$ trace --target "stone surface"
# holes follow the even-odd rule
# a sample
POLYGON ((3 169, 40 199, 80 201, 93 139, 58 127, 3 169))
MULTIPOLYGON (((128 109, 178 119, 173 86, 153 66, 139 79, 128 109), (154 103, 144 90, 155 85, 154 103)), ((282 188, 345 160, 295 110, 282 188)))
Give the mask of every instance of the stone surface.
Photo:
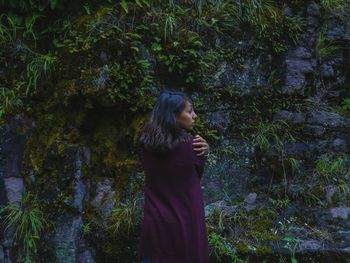
POLYGON ((205 217, 210 217, 213 213, 216 209, 217 210, 227 216, 231 216, 235 213, 236 209, 236 207, 227 205, 226 201, 222 200, 220 200, 218 201, 205 206, 205 217))
POLYGON ((2 246, 0 244, 0 263, 5 263, 5 256, 4 251, 2 246))
POLYGON ((228 120, 230 120, 230 114, 232 114, 228 111, 222 110, 224 111, 217 111, 212 113, 211 115, 210 122, 213 128, 218 130, 220 134, 225 134, 226 131, 228 127, 227 122, 228 124, 228 120))
MULTIPOLYGON (((244 61, 244 63, 239 69, 234 67, 231 63, 225 62, 219 65, 216 73, 211 77, 214 87, 226 87, 232 85, 242 94, 247 94, 251 92, 255 88, 260 88, 266 86, 268 82, 269 75, 266 70, 266 69, 271 67, 271 62, 269 56, 261 54, 256 58, 250 58, 244 61)), ((242 48, 244 46, 254 44, 252 43, 241 43, 242 48)))
POLYGON ((300 240, 299 246, 298 248, 298 252, 308 252, 320 250, 322 247, 322 243, 320 241, 314 240, 300 240))
POLYGON ((333 203, 332 199, 334 195, 338 190, 338 187, 334 185, 330 185, 326 187, 325 186, 326 196, 326 197, 328 204, 332 204, 333 203))
POLYGON ((320 72, 322 77, 324 78, 328 78, 335 77, 336 73, 332 64, 333 63, 323 63, 320 68, 320 72))
POLYGON ((305 114, 297 112, 293 112, 287 111, 283 110, 285 111, 281 111, 275 114, 273 119, 276 121, 279 120, 287 121, 287 122, 295 124, 300 124, 305 122, 305 114))
POLYGON ((244 203, 251 204, 255 203, 257 196, 257 194, 255 193, 251 193, 247 195, 244 200, 246 202, 244 203))
POLYGON ((291 51, 293 52, 289 52, 285 61, 285 83, 282 88, 282 92, 287 94, 291 94, 296 92, 299 94, 304 95, 304 87, 308 84, 306 74, 314 74, 316 63, 314 60, 299 59, 298 57, 293 57, 296 51, 291 51))
POLYGON ((94 208, 100 212, 104 219, 111 215, 112 210, 115 206, 115 203, 113 199, 115 192, 113 189, 113 179, 109 178, 103 178, 105 179, 101 179, 101 181, 97 182, 96 189, 96 191, 97 195, 92 199, 91 204, 94 208))
POLYGON ((286 152, 288 156, 293 156, 299 159, 302 159, 309 158, 311 154, 311 150, 308 144, 300 142, 295 142, 297 143, 287 143, 285 147, 286 152))
POLYGON ((81 216, 65 215, 58 218, 56 224, 57 225, 54 238, 53 240, 55 245, 55 252, 58 262, 66 263, 75 262, 80 263, 91 262, 91 263, 95 262, 87 246, 82 233, 82 226, 83 222, 81 216))
POLYGON ((349 217, 350 213, 350 208, 348 207, 337 207, 335 208, 331 208, 330 211, 332 215, 333 218, 338 218, 347 219, 349 217))
POLYGON ((86 186, 82 179, 82 166, 83 164, 80 150, 77 150, 75 158, 74 169, 75 169, 74 176, 74 193, 73 206, 76 207, 81 213, 83 210, 83 201, 86 194, 86 186))
POLYGON ((4 180, 6 195, 7 199, 9 203, 20 203, 21 201, 24 190, 24 183, 22 178, 8 177, 10 178, 5 178, 4 180))
POLYGON ((318 140, 310 141, 308 146, 309 146, 310 151, 314 154, 329 152, 337 152, 341 153, 345 151, 349 148, 350 145, 346 141, 342 139, 337 138, 333 140, 318 140))
POLYGON ((340 236, 341 240, 345 243, 346 241, 346 245, 349 246, 350 246, 350 231, 346 231, 341 230, 337 231, 337 234, 340 236))
POLYGON ((322 126, 316 125, 310 125, 306 124, 303 129, 305 133, 306 134, 315 137, 319 137, 323 138, 326 133, 326 128, 322 126))
POLYGON ((325 127, 340 128, 350 128, 350 120, 345 118, 334 112, 321 111, 317 111, 315 112, 311 112, 307 114, 307 119, 306 121, 311 124, 315 124, 320 125, 325 127))
POLYGON ((85 250, 84 252, 79 254, 77 257, 77 258, 76 262, 79 263, 93 263, 95 262, 91 253, 89 250, 85 250))
POLYGON ((25 116, 24 114, 18 114, 11 119, 3 128, 3 141, 1 147, 1 151, 0 156, 4 163, 4 167, 1 169, 3 172, 3 177, 20 177, 24 147, 29 135, 31 129, 34 125, 33 121, 25 116), (23 134, 19 134, 17 131, 22 128, 27 128, 26 132, 23 134))
POLYGON ((321 14, 320 10, 320 6, 313 1, 311 1, 307 7, 307 12, 309 15, 319 17, 321 14))
POLYGON ((271 67, 270 62, 267 57, 261 55, 255 59, 247 59, 244 63, 241 71, 235 71, 234 77, 233 79, 233 83, 237 90, 243 94, 247 94, 251 92, 255 88, 262 88, 268 84, 268 79, 269 75, 267 74, 266 70, 271 67))
POLYGON ((347 35, 345 26, 343 24, 336 20, 332 20, 328 22, 328 29, 325 34, 326 38, 332 41, 344 41, 344 40, 348 41, 349 39, 347 35))

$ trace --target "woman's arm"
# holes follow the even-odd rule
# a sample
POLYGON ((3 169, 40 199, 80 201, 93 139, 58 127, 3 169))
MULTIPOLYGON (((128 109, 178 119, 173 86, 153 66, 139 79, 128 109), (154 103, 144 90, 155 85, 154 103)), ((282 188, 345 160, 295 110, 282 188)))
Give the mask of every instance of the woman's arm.
POLYGON ((209 152, 209 146, 205 139, 198 135, 196 135, 193 139, 192 144, 192 148, 193 158, 195 163, 195 167, 197 171, 200 178, 202 178, 204 171, 205 163, 207 159, 209 152))

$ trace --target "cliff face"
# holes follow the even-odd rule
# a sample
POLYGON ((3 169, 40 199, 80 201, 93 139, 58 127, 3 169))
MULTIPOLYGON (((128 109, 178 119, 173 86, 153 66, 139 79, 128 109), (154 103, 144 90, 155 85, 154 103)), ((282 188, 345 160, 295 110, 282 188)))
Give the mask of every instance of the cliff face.
POLYGON ((0 120, 0 203, 1 207, 0 262, 32 261, 39 262, 137 262, 136 253, 142 209, 143 174, 136 152, 136 141, 156 97, 163 88, 182 90, 192 95, 199 118, 193 133, 202 135, 209 142, 211 150, 202 183, 206 204, 206 213, 212 262, 251 261, 267 260, 284 262, 290 258, 304 262, 345 262, 350 252, 350 112, 349 60, 350 26, 350 3, 346 1, 159 1, 82 2, 48 1, 47 5, 21 0, 7 4, 1 3, 4 12, 0 19, 0 120))

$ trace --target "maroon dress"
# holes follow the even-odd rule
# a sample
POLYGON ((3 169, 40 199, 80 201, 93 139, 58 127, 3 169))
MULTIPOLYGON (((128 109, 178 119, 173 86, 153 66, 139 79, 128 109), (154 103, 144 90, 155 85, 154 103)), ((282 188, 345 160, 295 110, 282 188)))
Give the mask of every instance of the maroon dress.
POLYGON ((206 157, 202 156, 197 156, 193 148, 193 136, 190 142, 180 142, 173 151, 165 156, 155 156, 146 151, 141 154, 141 160, 145 172, 144 205, 143 210, 144 214, 139 243, 139 249, 138 254, 140 259, 145 258, 149 259, 154 263, 209 263, 209 253, 207 233, 204 212, 204 205, 200 181, 203 175, 206 157))

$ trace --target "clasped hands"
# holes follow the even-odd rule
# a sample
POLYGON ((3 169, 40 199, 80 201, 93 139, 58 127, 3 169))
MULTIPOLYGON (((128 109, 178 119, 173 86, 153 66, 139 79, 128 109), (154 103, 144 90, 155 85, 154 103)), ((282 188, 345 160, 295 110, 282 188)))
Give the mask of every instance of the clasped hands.
POLYGON ((203 156, 201 155, 208 156, 209 152, 209 146, 205 139, 199 135, 196 135, 193 140, 193 143, 194 149, 197 153, 197 156, 203 156))

